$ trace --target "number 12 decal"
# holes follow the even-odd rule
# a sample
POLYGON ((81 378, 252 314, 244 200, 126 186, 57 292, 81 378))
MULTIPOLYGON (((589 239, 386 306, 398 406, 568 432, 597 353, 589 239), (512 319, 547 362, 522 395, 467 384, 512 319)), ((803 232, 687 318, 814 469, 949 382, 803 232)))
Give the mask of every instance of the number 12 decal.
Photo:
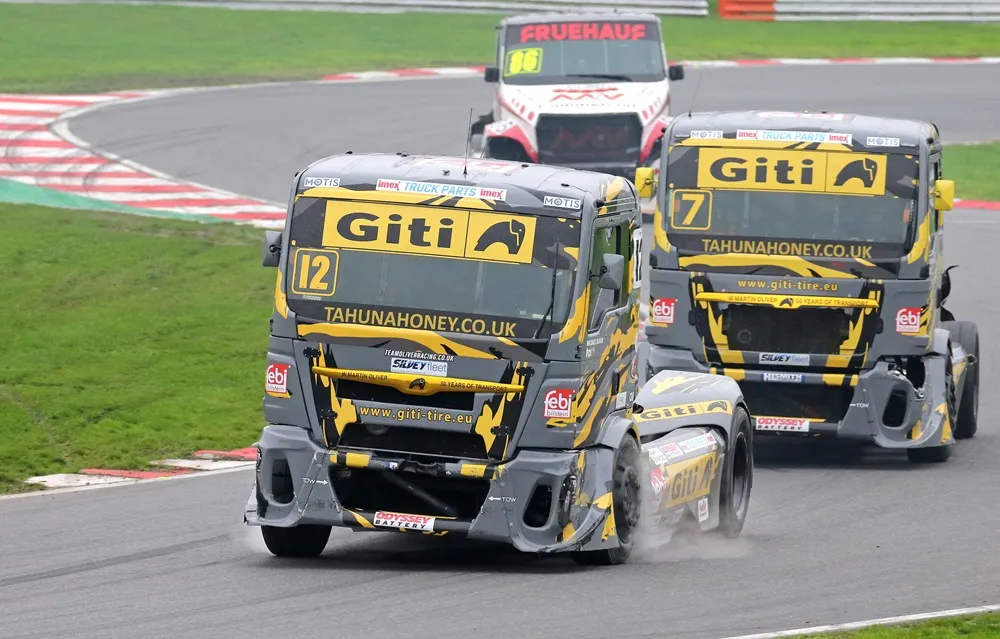
POLYGON ((293 293, 305 296, 321 296, 328 297, 334 295, 336 287, 336 279, 339 256, 337 251, 314 249, 298 249, 295 254, 294 271, 291 288, 293 293))

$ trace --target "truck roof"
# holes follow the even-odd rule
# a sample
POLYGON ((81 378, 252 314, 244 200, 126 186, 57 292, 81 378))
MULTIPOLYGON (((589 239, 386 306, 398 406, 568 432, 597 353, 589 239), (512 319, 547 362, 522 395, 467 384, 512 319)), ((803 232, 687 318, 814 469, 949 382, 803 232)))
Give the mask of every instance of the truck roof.
POLYGON ((299 184, 306 178, 326 178, 339 180, 339 185, 360 192, 375 190, 380 180, 394 180, 410 182, 466 186, 506 190, 504 201, 497 201, 495 209, 572 218, 580 218, 581 210, 545 205, 545 196, 583 200, 588 192, 595 199, 600 198, 614 181, 624 179, 605 174, 556 166, 478 158, 469 158, 467 162, 468 174, 462 175, 467 160, 460 156, 395 153, 346 153, 320 159, 307 167, 302 173, 299 184))
POLYGON ((583 22, 594 21, 626 21, 653 21, 659 23, 659 17, 653 13, 639 12, 591 11, 575 11, 573 12, 549 12, 512 16, 502 19, 499 24, 503 26, 554 22, 577 21, 583 22))
POLYGON ((856 149, 882 153, 900 153, 911 154, 922 144, 939 143, 937 127, 932 123, 923 121, 848 113, 811 112, 807 111, 797 112, 751 110, 707 112, 679 115, 672 122, 672 138, 688 137, 692 131, 721 130, 727 138, 735 138, 737 130, 799 131, 841 133, 852 135, 852 146, 856 149), (890 146, 885 143, 885 138, 898 140, 899 146, 890 146), (871 138, 882 138, 878 142, 871 138))

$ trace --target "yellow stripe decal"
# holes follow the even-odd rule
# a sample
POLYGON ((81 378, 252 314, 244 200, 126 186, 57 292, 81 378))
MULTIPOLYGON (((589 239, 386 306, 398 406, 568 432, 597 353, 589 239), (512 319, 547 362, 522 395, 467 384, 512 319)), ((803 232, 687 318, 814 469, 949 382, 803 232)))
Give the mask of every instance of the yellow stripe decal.
POLYGON ((730 303, 752 305, 763 305, 778 308, 795 309, 805 307, 864 308, 878 308, 878 301, 871 299, 845 298, 831 297, 745 293, 733 293, 701 292, 696 295, 696 301, 730 303))
POLYGON ((310 370, 318 375, 335 379, 343 379, 390 387, 407 394, 416 395, 430 395, 439 392, 472 392, 497 394, 502 393, 522 393, 526 388, 522 385, 453 378, 440 378, 415 374, 389 373, 376 371, 343 369, 315 366, 310 370))

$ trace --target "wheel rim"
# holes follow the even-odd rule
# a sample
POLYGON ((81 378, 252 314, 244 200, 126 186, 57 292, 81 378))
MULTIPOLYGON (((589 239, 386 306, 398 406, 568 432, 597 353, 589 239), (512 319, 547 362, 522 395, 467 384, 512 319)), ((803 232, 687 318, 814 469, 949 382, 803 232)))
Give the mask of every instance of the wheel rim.
POLYGON ((742 518, 746 510, 749 493, 750 466, 749 451, 744 434, 741 432, 737 434, 733 449, 733 469, 732 490, 734 509, 738 518, 742 518))
POLYGON ((949 357, 946 372, 947 396, 947 405, 946 409, 950 425, 954 429, 956 422, 956 416, 955 411, 957 399, 955 384, 954 373, 951 362, 949 357))
POLYGON ((640 492, 640 485, 638 473, 633 465, 629 465, 624 468, 620 485, 620 492, 615 506, 616 514, 616 531, 620 539, 627 544, 630 540, 632 533, 639 523, 640 492))

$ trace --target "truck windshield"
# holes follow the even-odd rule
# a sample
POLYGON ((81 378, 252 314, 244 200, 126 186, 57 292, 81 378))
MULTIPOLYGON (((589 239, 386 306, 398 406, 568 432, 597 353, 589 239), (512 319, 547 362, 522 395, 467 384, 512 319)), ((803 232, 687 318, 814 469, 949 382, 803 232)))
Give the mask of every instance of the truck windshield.
POLYGON ((652 82, 665 80, 665 72, 659 26, 655 21, 608 21, 586 21, 546 22, 508 26, 506 32, 504 58, 501 62, 504 82, 513 85, 569 84, 611 82, 652 82))
POLYGON ((559 330, 569 315, 579 243, 579 222, 551 217, 504 214, 498 212, 390 203, 375 203, 300 197, 294 205, 290 239, 292 243, 286 272, 288 305, 300 316, 318 321, 428 330, 510 338, 532 338, 542 326, 539 337, 544 338, 559 330))
POLYGON ((668 155, 666 181, 668 186, 665 225, 672 244, 683 250, 701 253, 745 253, 827 258, 896 259, 904 256, 912 239, 917 211, 917 160, 908 156, 776 149, 693 147, 675 146, 668 155))

